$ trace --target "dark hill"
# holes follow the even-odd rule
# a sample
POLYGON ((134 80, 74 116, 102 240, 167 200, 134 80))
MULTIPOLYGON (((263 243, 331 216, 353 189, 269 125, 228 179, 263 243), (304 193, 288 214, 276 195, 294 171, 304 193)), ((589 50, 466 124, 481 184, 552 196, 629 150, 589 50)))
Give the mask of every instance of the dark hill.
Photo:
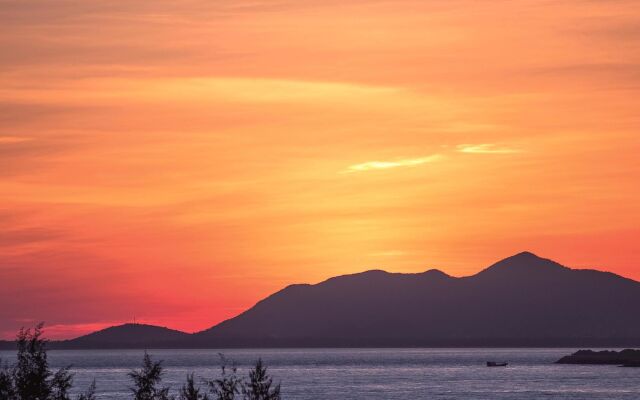
MULTIPOLYGON (((71 340, 51 343, 51 348, 137 348, 309 346, 543 346, 598 347, 636 347, 640 345, 640 318, 636 318, 640 295, 640 283, 611 273, 589 270, 574 270, 527 252, 503 260, 472 276, 456 278, 437 270, 414 274, 401 274, 375 270, 332 278, 315 285, 304 284, 292 285, 266 298, 238 316, 199 333, 190 334, 151 325, 127 324, 109 328, 71 340)), ((11 342, 5 342, 1 346, 11 346, 11 342)))
POLYGON ((0 340, 0 350, 15 350, 16 348, 16 343, 13 341, 4 340, 0 340))
POLYGON ((266 298, 247 311, 210 329, 193 335, 193 345, 210 347, 225 346, 553 346, 640 345, 640 318, 635 318, 640 300, 640 283, 609 273, 590 270, 574 270, 525 251, 501 261, 473 276, 454 278, 436 270, 415 274, 395 274, 378 270, 332 278, 316 285, 292 285, 266 298))
POLYGON ((640 367, 640 350, 628 349, 620 351, 602 351, 580 350, 568 356, 563 357, 555 363, 562 364, 588 364, 611 365, 618 365, 628 367, 640 367))
POLYGON ((190 335, 186 333, 162 327, 142 324, 124 324, 122 325, 110 327, 90 334, 66 341, 52 342, 50 347, 58 349, 71 348, 77 349, 86 348, 160 348, 183 347, 186 343, 190 335))

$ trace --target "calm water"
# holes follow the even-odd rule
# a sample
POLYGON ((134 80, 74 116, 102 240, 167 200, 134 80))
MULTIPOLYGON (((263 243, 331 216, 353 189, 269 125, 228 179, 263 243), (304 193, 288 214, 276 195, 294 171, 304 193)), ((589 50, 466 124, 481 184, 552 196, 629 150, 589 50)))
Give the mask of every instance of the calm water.
MULTIPOLYGON (((640 399, 640 368, 622 368, 614 366, 586 366, 556 365, 552 362, 576 349, 260 349, 256 350, 225 350, 224 355, 236 361, 240 372, 244 374, 250 364, 260 357, 264 359, 272 375, 281 382, 284 398, 289 399, 543 399, 640 399), (488 360, 507 360, 510 364, 505 368, 488 368, 483 365, 488 360)), ((54 367, 72 364, 76 386, 85 387, 96 377, 99 399, 127 399, 129 382, 126 373, 140 364, 144 352, 135 350, 119 350, 50 351, 49 358, 54 367)), ((220 360, 216 350, 154 350, 149 352, 156 359, 163 359, 166 368, 165 383, 175 388, 179 387, 188 373, 192 372, 201 377, 218 377, 220 360)), ((0 352, 2 360, 12 360, 15 355, 10 352, 0 352)))

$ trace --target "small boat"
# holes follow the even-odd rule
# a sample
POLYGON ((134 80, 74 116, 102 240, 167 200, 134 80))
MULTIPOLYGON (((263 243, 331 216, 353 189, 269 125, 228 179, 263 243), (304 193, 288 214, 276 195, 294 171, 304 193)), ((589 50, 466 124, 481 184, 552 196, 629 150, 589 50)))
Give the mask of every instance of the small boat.
POLYGON ((489 361, 486 363, 487 367, 505 367, 509 364, 506 362, 501 362, 489 361))

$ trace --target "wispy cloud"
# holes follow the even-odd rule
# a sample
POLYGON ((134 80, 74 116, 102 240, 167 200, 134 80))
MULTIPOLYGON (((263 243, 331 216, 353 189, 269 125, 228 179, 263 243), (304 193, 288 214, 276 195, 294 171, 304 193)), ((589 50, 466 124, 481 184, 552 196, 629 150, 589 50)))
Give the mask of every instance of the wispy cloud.
POLYGON ((403 251, 397 250, 390 250, 388 251, 378 252, 374 253, 370 253, 369 256, 374 257, 397 257, 407 255, 408 253, 403 251))
POLYGON ((438 153, 433 155, 417 158, 396 160, 394 161, 370 161, 352 165, 347 168, 346 172, 360 172, 374 170, 378 170, 394 168, 415 166, 435 162, 440 160, 444 157, 438 153))
POLYGON ((29 141, 33 140, 33 138, 27 137, 5 136, 0 136, 0 145, 5 144, 9 144, 20 143, 29 141))
POLYGON ((461 144, 457 146, 457 151, 462 153, 483 154, 510 154, 519 153, 523 150, 507 147, 489 143, 485 143, 483 144, 461 144))
POLYGON ((14 247, 20 245, 24 245, 47 241, 60 237, 61 235, 59 231, 48 229, 15 229, 13 230, 6 230, 0 233, 0 248, 7 247, 14 247))

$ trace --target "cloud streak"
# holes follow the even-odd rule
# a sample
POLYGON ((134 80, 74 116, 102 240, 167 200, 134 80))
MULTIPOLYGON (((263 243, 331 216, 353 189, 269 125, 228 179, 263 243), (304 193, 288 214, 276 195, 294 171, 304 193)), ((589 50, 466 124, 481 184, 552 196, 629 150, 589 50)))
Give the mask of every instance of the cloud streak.
POLYGON ((12 144, 25 142, 33 140, 32 138, 27 137, 7 136, 0 136, 0 145, 7 144, 12 144))
POLYGON ((408 253, 404 251, 396 250, 388 250, 390 251, 377 252, 368 254, 372 257, 398 257, 407 255, 408 253))
POLYGON ((521 153, 522 150, 514 148, 505 147, 494 144, 488 143, 482 144, 461 144, 457 146, 457 151, 462 153, 479 154, 510 154, 521 153))
POLYGON ((404 159, 393 161, 370 161, 352 165, 347 168, 346 172, 362 172, 374 170, 380 170, 404 167, 410 167, 435 162, 440 160, 444 157, 439 154, 432 155, 418 158, 404 159))
POLYGON ((47 241, 55 239, 61 236, 60 232, 50 229, 14 229, 0 232, 0 248, 7 247, 11 247, 13 248, 19 245, 29 244, 47 241))

